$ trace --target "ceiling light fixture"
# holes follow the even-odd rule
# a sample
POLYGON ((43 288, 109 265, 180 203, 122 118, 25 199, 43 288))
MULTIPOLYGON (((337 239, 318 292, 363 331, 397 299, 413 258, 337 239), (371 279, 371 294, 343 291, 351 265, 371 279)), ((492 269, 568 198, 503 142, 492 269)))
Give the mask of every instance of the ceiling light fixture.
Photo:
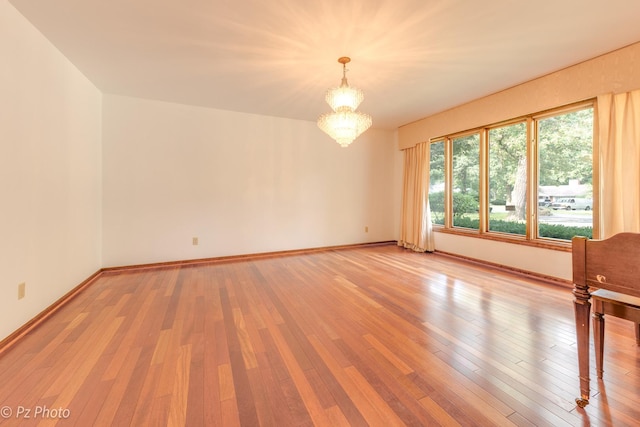
POLYGON ((364 98, 363 92, 359 89, 349 86, 347 82, 346 73, 346 64, 352 60, 348 57, 342 57, 337 60, 343 65, 343 78, 340 86, 332 88, 327 91, 325 99, 334 112, 321 115, 318 120, 318 126, 343 147, 347 147, 352 142, 372 125, 372 118, 367 114, 355 111, 364 98))

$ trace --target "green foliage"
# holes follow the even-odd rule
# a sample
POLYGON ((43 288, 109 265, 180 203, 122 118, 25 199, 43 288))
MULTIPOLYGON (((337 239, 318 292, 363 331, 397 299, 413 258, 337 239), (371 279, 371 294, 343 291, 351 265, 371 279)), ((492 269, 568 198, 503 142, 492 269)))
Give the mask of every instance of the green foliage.
MULTIPOLYGON (((473 196, 469 194, 455 193, 453 195, 453 208, 455 221, 457 226, 457 219, 468 213, 477 213, 479 205, 477 199, 473 196)), ((432 222, 439 224, 444 224, 444 192, 429 193, 429 202, 432 213, 432 222)))
POLYGON ((442 215, 435 215, 433 216, 432 217, 432 224, 437 225, 444 225, 444 216, 442 215))
POLYGON ((445 183, 445 172, 444 168, 445 162, 445 148, 444 141, 439 141, 430 144, 430 181, 431 185, 438 183, 445 183))
POLYGON ((462 216, 467 213, 473 213, 477 212, 479 207, 478 200, 473 196, 469 194, 455 193, 453 195, 453 206, 454 218, 458 218, 462 216))
POLYGON ((480 168, 479 163, 480 159, 479 155, 480 139, 479 132, 462 137, 454 138, 452 142, 453 148, 453 175, 453 188, 455 193, 469 194, 477 196, 479 192, 479 174, 480 168))
POLYGON ((592 184, 593 116, 593 109, 589 108, 540 120, 538 128, 539 142, 540 185, 567 185, 570 179, 578 179, 581 184, 592 184))
POLYGON ((468 228, 475 229, 479 229, 479 219, 475 218, 464 217, 460 217, 456 222, 455 226, 458 227, 468 228))
POLYGON ((511 221, 499 220, 490 219, 489 224, 489 228, 491 231, 522 235, 526 235, 526 225, 523 223, 515 221, 511 221))
POLYGON ((444 225, 444 209, 445 211, 444 202, 444 192, 429 193, 429 201, 430 209, 432 213, 432 223, 444 225))
POLYGON ((555 238, 555 239, 570 240, 575 236, 583 236, 591 239, 593 235, 593 231, 591 227, 577 226, 570 227, 556 224, 540 224, 539 231, 540 237, 555 238))
MULTIPOLYGON (((581 226, 566 226, 554 224, 540 224, 539 233, 541 237, 565 240, 570 240, 575 236, 584 236, 588 238, 592 238, 592 228, 581 226)), ((526 235, 526 228, 524 223, 500 220, 490 220, 490 231, 522 235, 526 235)), ((479 220, 463 217, 456 221, 456 226, 473 229, 479 229, 479 220)))

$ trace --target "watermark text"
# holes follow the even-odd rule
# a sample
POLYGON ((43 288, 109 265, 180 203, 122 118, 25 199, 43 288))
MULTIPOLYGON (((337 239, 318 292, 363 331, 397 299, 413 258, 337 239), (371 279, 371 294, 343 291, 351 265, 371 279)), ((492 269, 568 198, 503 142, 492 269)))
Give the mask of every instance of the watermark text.
POLYGON ((2 406, 0 409, 0 418, 5 419, 57 419, 55 420, 64 419, 68 419, 71 415, 70 409, 60 407, 56 408, 51 408, 44 405, 32 406, 34 407, 16 406, 18 407, 2 406))

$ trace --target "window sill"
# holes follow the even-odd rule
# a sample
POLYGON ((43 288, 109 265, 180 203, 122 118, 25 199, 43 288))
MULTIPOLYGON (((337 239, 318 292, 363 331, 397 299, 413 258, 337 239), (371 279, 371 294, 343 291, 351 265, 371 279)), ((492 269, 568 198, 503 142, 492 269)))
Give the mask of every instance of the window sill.
POLYGON ((445 234, 451 234, 461 236, 502 242, 506 243, 522 245, 564 252, 571 252, 571 241, 565 241, 546 239, 528 240, 523 236, 511 235, 493 232, 480 233, 476 230, 456 228, 454 229, 450 229, 442 227, 434 226, 432 231, 445 234))

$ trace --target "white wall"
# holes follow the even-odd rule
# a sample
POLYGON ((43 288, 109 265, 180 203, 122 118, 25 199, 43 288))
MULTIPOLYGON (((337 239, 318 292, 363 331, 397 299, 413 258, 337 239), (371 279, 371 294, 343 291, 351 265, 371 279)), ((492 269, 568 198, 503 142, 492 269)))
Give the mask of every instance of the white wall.
POLYGON ((435 233, 435 242, 436 250, 472 259, 501 265, 522 271, 531 272, 544 276, 567 280, 572 280, 571 252, 566 252, 492 240, 469 237, 446 233, 435 233))
POLYGON ((398 209, 391 201, 397 200, 400 154, 394 132, 369 130, 347 148, 342 148, 321 132, 313 122, 254 115, 105 94, 103 108, 103 263, 105 267, 317 247, 397 239, 398 209), (192 245, 192 237, 199 237, 199 246, 192 245))
POLYGON ((5 0, 0 0, 0 263, 0 340, 5 338, 100 268, 100 217, 101 205, 100 126, 101 94, 90 82, 5 0), (17 300, 18 283, 26 282, 26 298, 17 300))

